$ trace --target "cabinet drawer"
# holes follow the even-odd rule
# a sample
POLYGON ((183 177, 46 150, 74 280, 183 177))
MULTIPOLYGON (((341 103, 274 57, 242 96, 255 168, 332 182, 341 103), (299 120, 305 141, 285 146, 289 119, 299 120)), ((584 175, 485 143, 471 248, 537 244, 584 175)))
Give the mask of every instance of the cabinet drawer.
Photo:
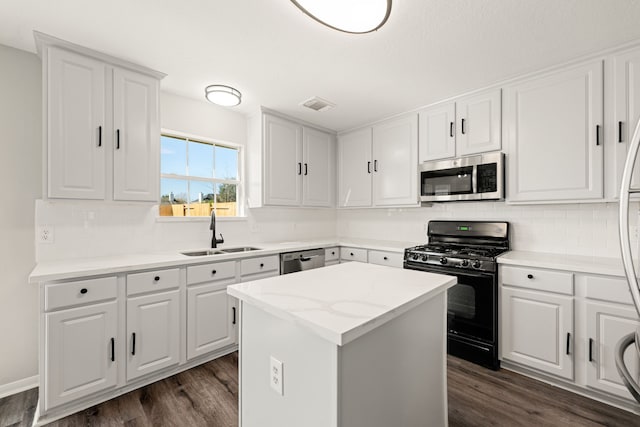
POLYGON ((142 293, 160 291, 179 287, 179 268, 173 269, 159 270, 140 273, 128 274, 127 277, 127 294, 128 296, 142 293))
POLYGON ((589 298, 632 305, 633 301, 626 279, 610 277, 584 276, 586 288, 586 297, 589 298))
POLYGON ((279 271, 279 256, 271 256, 254 258, 246 259, 241 260, 241 275, 243 276, 272 271, 279 271))
POLYGON ((342 247, 340 250, 340 256, 341 260, 355 261, 362 262, 367 262, 367 250, 358 248, 342 247))
POLYGON ((539 290, 569 295, 573 295, 573 273, 538 269, 534 268, 518 267, 502 266, 500 273, 501 281, 503 285, 539 290))
POLYGON ((329 248, 325 248, 325 262, 334 261, 334 260, 338 260, 340 255, 340 252, 338 247, 333 247, 329 248))
POLYGON ((61 308, 92 303, 117 298, 117 279, 114 275, 113 277, 108 277, 45 285, 45 310, 49 311, 61 308))
POLYGON ((393 267, 402 268, 403 266, 403 254, 394 252, 376 251, 370 250, 368 253, 368 262, 373 264, 384 265, 393 267))
POLYGON ((235 278, 236 262, 234 261, 230 261, 228 262, 212 263, 208 264, 191 266, 187 266, 187 283, 188 285, 205 282, 212 282, 225 279, 235 278))

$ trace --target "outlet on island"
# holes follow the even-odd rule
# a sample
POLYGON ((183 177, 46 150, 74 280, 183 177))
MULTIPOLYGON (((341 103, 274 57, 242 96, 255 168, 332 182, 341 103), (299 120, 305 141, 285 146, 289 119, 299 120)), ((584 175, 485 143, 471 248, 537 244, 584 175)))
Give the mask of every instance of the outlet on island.
POLYGON ((270 385, 273 390, 277 393, 282 396, 283 394, 283 363, 271 356, 270 361, 270 385))

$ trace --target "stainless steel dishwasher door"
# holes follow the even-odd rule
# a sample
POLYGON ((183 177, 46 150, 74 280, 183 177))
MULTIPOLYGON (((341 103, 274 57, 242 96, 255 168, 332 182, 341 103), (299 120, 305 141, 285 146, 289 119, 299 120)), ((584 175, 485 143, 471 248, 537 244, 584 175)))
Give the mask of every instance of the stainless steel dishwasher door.
POLYGON ((296 252, 284 253, 280 255, 280 270, 281 274, 287 274, 295 272, 308 270, 316 268, 324 267, 325 263, 325 254, 324 249, 313 249, 315 250, 298 251, 296 252))

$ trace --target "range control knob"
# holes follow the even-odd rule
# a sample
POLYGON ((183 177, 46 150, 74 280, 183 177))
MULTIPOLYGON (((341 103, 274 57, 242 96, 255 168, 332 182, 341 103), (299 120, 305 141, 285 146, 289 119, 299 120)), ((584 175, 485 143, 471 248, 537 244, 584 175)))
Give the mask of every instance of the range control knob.
POLYGON ((447 264, 448 261, 446 257, 441 257, 439 260, 440 264, 444 265, 447 264))
POLYGON ((465 259, 464 258, 461 262, 461 266, 463 267, 467 267, 469 264, 469 260, 465 259))
POLYGON ((481 261, 477 260, 475 260, 474 262, 473 260, 472 267, 478 269, 476 268, 480 268, 482 264, 481 261))
POLYGON ((422 255, 421 259, 426 262, 428 259, 428 255, 424 254, 426 255, 422 255))
POLYGON ((414 253, 415 254, 411 254, 413 255, 411 256, 413 260, 417 260, 419 256, 418 254, 414 253))

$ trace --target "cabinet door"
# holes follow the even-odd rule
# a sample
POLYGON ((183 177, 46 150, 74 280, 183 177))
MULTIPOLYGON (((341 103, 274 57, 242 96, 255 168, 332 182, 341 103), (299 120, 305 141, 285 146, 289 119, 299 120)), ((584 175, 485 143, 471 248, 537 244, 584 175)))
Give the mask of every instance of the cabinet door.
MULTIPOLYGON (((588 359, 587 368, 587 386, 633 400, 633 398, 624 385, 617 371, 615 363, 615 348, 619 340, 624 336, 635 331, 640 324, 634 308, 621 305, 587 302, 587 331, 586 354, 588 359)), ((634 348, 630 347, 625 354, 625 364, 636 380, 640 380, 640 362, 634 348)))
POLYGON ((159 104, 158 100, 159 84, 157 79, 126 70, 115 68, 113 72, 114 107, 114 133, 113 182, 114 200, 153 201, 159 201, 159 172, 160 150, 159 119, 159 104))
POLYGON ((302 126, 292 122, 273 116, 264 114, 264 200, 267 205, 297 206, 301 205, 302 183, 302 126))
POLYGON ((573 297, 563 296, 540 292, 522 290, 503 287, 501 298, 502 359, 519 363, 528 367, 533 368, 568 379, 573 379, 573 356, 574 352, 573 335, 573 297))
POLYGON ((374 126, 373 131, 373 202, 375 206, 417 205, 418 203, 417 141, 417 117, 414 113, 410 115, 374 126))
POLYGON ((45 385, 44 408, 46 410, 100 391, 116 386, 117 378, 116 344, 117 316, 117 302, 111 302, 98 304, 46 314, 46 344, 44 381, 45 385))
POLYGON ((504 134, 508 145, 507 163, 509 184, 508 189, 508 201, 537 201, 562 200, 598 199, 603 197, 603 150, 602 141, 603 105, 603 63, 599 61, 531 80, 506 88, 504 99, 505 119, 504 134))
MULTIPOLYGON (((614 98, 613 107, 613 116, 612 125, 607 133, 610 138, 606 141, 613 145, 612 150, 606 153, 613 153, 614 162, 609 163, 615 171, 614 187, 611 192, 615 197, 619 197, 622 174, 628 148, 636 125, 640 119, 640 49, 633 50, 616 56, 612 59, 614 84, 613 91, 614 98)), ((632 181, 634 187, 640 187, 640 174, 637 166, 632 181)), ((637 158, 636 165, 640 164, 637 158)))
POLYGON ((129 381, 163 368, 177 364, 179 360, 179 290, 169 292, 149 295, 127 299, 127 346, 128 350, 127 373, 127 380, 129 381))
POLYGON ((456 102, 457 124, 457 134, 456 139, 458 156, 462 156, 490 151, 501 150, 501 92, 500 89, 464 98, 456 102))
POLYGON ((332 207, 334 203, 335 183, 335 141, 333 135, 313 129, 305 127, 303 131, 303 195, 302 204, 306 206, 332 207))
POLYGON ((455 157, 456 140, 455 136, 456 130, 455 103, 449 103, 429 108, 424 110, 419 113, 419 162, 450 158, 455 157))
POLYGON ((339 207, 366 207, 371 206, 372 198, 372 177, 373 169, 371 153, 372 133, 371 127, 340 135, 338 139, 338 203, 339 207))
POLYGON ((48 51, 47 90, 47 127, 46 132, 48 136, 48 197, 55 198, 105 199, 105 144, 106 140, 105 99, 105 82, 106 68, 103 63, 74 53, 51 47, 48 51))
POLYGON ((236 315, 233 302, 226 292, 227 283, 212 283, 189 288, 187 292, 188 297, 187 314, 187 358, 191 359, 206 354, 235 343, 235 330, 233 322, 236 315))

